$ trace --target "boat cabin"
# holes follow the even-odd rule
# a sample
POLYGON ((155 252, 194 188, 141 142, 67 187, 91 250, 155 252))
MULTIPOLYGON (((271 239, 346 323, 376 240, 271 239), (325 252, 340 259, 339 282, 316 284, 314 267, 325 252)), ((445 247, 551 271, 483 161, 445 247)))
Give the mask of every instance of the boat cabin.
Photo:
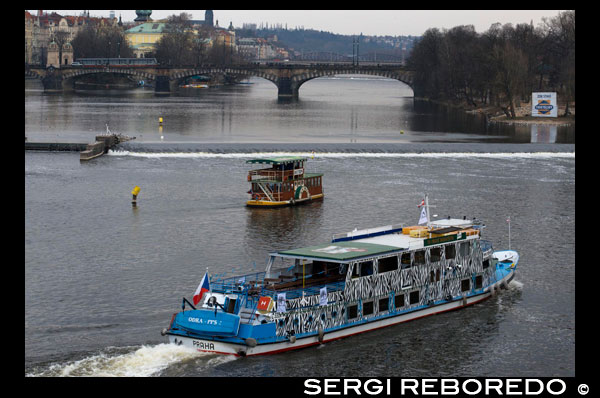
POLYGON ((317 173, 305 173, 305 167, 306 157, 290 156, 281 156, 279 157, 251 159, 245 162, 251 164, 263 164, 271 166, 265 168, 250 170, 247 178, 250 185, 249 193, 252 198, 246 204, 251 207, 262 207, 285 206, 303 203, 323 198, 322 179, 323 174, 317 173))

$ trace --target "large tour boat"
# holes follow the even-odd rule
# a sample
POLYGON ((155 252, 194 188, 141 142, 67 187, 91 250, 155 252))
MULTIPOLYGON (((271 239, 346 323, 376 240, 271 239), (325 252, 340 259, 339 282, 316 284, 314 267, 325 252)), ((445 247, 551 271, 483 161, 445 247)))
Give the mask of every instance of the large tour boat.
POLYGON ((494 251, 490 242, 481 238, 483 224, 476 220, 450 218, 429 220, 428 204, 424 204, 419 226, 390 225, 334 235, 330 243, 270 253, 265 272, 256 273, 217 280, 208 278, 208 270, 194 297, 194 304, 183 298, 181 311, 172 315, 170 326, 162 331, 172 343, 189 346, 201 351, 240 356, 270 354, 324 343, 356 334, 471 305, 493 296, 501 288, 506 288, 515 275, 519 256, 514 250, 494 251))
POLYGON ((324 196, 322 186, 323 173, 305 173, 305 167, 306 157, 292 156, 277 156, 279 157, 251 159, 246 162, 252 164, 267 164, 271 167, 248 171, 248 180, 251 186, 248 192, 252 198, 245 203, 250 207, 274 207, 294 205, 322 199, 324 196))

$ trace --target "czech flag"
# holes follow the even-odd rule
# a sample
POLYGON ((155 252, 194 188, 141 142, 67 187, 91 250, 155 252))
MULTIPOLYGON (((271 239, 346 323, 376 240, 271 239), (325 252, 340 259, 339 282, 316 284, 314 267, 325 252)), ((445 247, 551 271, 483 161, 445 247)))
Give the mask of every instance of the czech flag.
POLYGON ((193 300, 194 305, 197 305, 200 301, 204 293, 210 290, 208 272, 207 270, 201 282, 194 293, 193 300))

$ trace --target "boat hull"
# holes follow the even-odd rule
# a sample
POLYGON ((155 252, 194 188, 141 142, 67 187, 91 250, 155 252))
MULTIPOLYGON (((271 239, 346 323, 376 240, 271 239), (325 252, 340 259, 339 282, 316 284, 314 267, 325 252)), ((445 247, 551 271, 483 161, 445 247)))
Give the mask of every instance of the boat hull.
POLYGON ((204 339, 200 337, 189 337, 167 332, 170 343, 182 345, 204 352, 219 354, 228 354, 238 356, 248 356, 272 354, 303 348, 325 343, 385 327, 391 326, 425 317, 459 309, 478 303, 493 296, 501 288, 506 288, 515 275, 514 271, 507 274, 501 279, 489 286, 481 293, 435 304, 418 310, 391 316, 368 322, 348 326, 325 332, 320 340, 319 334, 296 338, 293 343, 289 338, 283 341, 253 345, 242 343, 234 343, 204 339))
POLYGON ((321 200, 324 198, 324 194, 315 194, 309 198, 284 201, 274 201, 254 200, 250 200, 246 202, 246 207, 253 207, 272 208, 290 206, 303 204, 308 203, 314 201, 321 200))

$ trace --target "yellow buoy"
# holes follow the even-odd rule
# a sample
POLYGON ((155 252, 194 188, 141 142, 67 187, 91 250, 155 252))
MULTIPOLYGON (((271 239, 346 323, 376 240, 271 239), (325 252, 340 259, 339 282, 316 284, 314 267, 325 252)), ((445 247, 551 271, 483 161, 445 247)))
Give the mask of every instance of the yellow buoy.
POLYGON ((163 123, 163 118, 161 117, 159 117, 159 123, 163 123))
POLYGON ((132 193, 133 197, 132 198, 132 202, 131 202, 133 207, 137 207, 137 195, 138 195, 140 191, 140 187, 139 186, 135 186, 131 193, 132 193))

